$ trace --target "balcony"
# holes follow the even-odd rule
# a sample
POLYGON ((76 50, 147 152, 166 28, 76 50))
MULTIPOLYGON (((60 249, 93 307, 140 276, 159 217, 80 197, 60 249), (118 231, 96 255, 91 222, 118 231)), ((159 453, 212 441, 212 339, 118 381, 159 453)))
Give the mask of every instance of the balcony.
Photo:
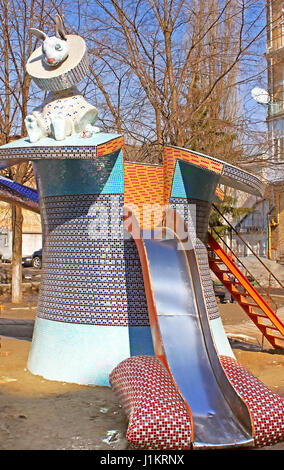
POLYGON ((284 58, 284 44, 277 44, 277 43, 272 46, 267 48, 266 53, 267 54, 265 54, 267 58, 272 58, 276 56, 280 56, 284 58))
POLYGON ((284 113, 284 102, 282 101, 271 101, 269 104, 269 114, 268 112, 269 117, 273 117, 280 114, 284 113))

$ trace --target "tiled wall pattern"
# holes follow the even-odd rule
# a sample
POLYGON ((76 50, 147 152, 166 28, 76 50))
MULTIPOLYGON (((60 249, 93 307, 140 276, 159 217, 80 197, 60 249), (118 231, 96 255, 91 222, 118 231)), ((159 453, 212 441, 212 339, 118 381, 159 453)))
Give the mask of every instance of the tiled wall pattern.
POLYGON ((204 156, 200 156, 184 150, 178 148, 166 147, 164 152, 165 156, 164 163, 164 197, 165 201, 168 201, 170 197, 175 168, 177 159, 196 165, 218 174, 221 174, 223 168, 222 164, 204 156))
POLYGON ((120 138, 115 138, 107 142, 101 144, 97 146, 97 150, 96 152, 98 157, 100 157, 104 155, 107 155, 116 151, 123 148, 124 141, 123 137, 118 137, 120 138))
POLYGON ((219 309, 217 303, 213 287, 213 284, 210 270, 208 260, 208 255, 207 250, 204 244, 201 240, 197 239, 196 246, 196 251, 198 262, 201 279, 204 294, 205 298, 205 302, 210 321, 220 317, 219 309))
POLYGON ((211 209, 211 203, 209 202, 195 199, 191 199, 175 197, 171 197, 170 200, 169 206, 177 211, 184 219, 188 226, 192 235, 195 231, 198 238, 205 242, 206 240, 208 229, 208 222, 211 209))
POLYGON ((208 219, 211 208, 211 204, 205 201, 191 199, 191 200, 183 198, 170 198, 170 206, 176 210, 184 219, 189 229, 196 250, 201 278, 202 285, 204 293, 206 306, 210 320, 220 317, 219 311, 214 291, 208 260, 208 255, 206 247, 202 239, 206 241, 206 237, 208 229, 208 219), (196 233, 195 234, 195 228, 196 226, 196 233))
POLYGON ((124 240, 122 220, 123 195, 99 194, 95 195, 72 195, 44 197, 41 201, 41 210, 45 240, 43 262, 43 271, 38 310, 38 316, 50 320, 98 325, 142 326, 149 325, 142 273, 136 246, 132 239, 124 240), (110 230, 108 224, 98 223, 98 212, 103 210, 106 218, 110 217, 111 209, 117 221, 116 229, 110 230))
POLYGON ((145 228, 153 228, 161 222, 163 214, 163 211, 157 210, 154 213, 155 205, 159 205, 162 209, 164 204, 163 195, 163 168, 158 166, 145 165, 141 164, 136 164, 125 162, 124 167, 125 202, 125 205, 129 207, 134 213, 141 226, 145 228))

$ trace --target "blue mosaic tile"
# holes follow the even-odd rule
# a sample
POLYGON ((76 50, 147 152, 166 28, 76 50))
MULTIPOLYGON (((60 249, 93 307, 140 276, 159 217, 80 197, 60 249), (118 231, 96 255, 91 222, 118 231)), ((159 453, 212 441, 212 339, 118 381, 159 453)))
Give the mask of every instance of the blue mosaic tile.
POLYGON ((147 306, 142 273, 139 257, 135 243, 132 239, 124 240, 123 223, 123 195, 111 194, 101 194, 99 195, 77 195, 49 196, 41 199, 41 209, 44 234, 44 250, 41 285, 38 312, 39 317, 51 320, 72 323, 86 323, 94 325, 149 326, 147 306), (103 204, 108 210, 114 206, 118 209, 116 220, 120 222, 110 235, 108 228, 103 228, 99 239, 93 237, 94 233, 90 228, 96 219, 96 204, 103 204))
POLYGON ((209 215, 211 208, 211 203, 204 201, 179 197, 170 199, 170 206, 178 212, 184 219, 188 227, 194 243, 199 266, 202 285, 209 319, 212 320, 220 317, 219 311, 213 287, 213 282, 211 276, 208 259, 208 253, 204 241, 206 241, 207 236, 209 215), (196 208, 195 213, 195 221, 194 223, 190 206, 194 204, 196 208), (196 223, 196 230, 191 224, 196 223))

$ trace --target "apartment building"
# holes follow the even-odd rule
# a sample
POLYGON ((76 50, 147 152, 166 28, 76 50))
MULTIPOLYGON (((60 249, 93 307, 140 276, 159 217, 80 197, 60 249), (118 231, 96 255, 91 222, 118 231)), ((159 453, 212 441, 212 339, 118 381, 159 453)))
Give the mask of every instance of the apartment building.
MULTIPOLYGON (((40 215, 30 211, 23 209, 23 223, 22 246, 22 250, 23 256, 28 256, 42 247, 42 231, 40 215)), ((11 206, 7 203, 0 201, 0 257, 8 260, 12 260, 12 215, 11 206)))
POLYGON ((270 97, 271 97, 267 115, 268 133, 270 142, 271 156, 274 163, 279 163, 278 172, 281 170, 281 174, 279 175, 279 179, 284 179, 284 2, 279 0, 268 0, 267 9, 267 49, 266 53, 268 74, 268 85, 270 97))
POLYGON ((266 53, 268 76, 268 88, 270 99, 267 116, 267 123, 270 153, 270 157, 272 164, 269 169, 267 175, 270 185, 270 190, 269 233, 269 253, 271 258, 279 260, 284 253, 284 1, 276 0, 267 0, 267 49, 266 53))

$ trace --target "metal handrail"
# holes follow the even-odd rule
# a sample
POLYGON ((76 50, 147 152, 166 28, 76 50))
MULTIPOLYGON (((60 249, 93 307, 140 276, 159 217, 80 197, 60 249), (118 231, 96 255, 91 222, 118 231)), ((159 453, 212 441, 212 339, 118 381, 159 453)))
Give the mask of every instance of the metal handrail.
POLYGON ((269 273, 281 287, 283 289, 284 289, 284 285, 281 282, 270 270, 265 264, 258 256, 254 251, 241 236, 235 229, 222 213, 219 210, 213 203, 212 206, 217 212, 218 212, 228 225, 251 252, 258 260, 269 273))
MULTIPOLYGON (((284 236, 282 237, 271 247, 271 251, 274 250, 276 251, 277 248, 281 243, 282 242, 284 241, 284 236)), ((267 250, 266 252, 267 254, 269 250, 267 250)))
POLYGON ((238 257, 233 250, 229 247, 225 241, 218 233, 215 229, 211 227, 211 228, 215 233, 222 241, 228 250, 232 253, 235 258, 245 270, 245 274, 247 278, 247 274, 257 282, 257 284, 267 297, 268 299, 268 303, 272 302, 275 308, 275 311, 277 311, 278 307, 276 303, 273 299, 271 299, 270 291, 270 287, 269 286, 268 290, 263 286, 247 268, 238 257))

